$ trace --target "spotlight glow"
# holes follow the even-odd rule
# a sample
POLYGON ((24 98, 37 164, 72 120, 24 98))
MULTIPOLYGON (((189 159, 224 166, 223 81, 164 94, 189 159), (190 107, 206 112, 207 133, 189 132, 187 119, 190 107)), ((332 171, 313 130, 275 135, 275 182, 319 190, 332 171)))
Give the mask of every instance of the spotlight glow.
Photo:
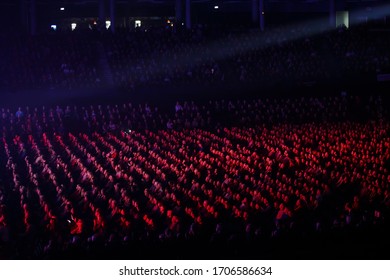
MULTIPOLYGON (((295 23, 286 27, 282 27, 279 32, 284 35, 284 42, 289 42, 299 40, 303 38, 328 32, 336 29, 336 20, 333 25, 329 24, 329 19, 326 15, 325 17, 320 17, 312 20, 295 23), (296 32, 298 30, 308 30, 304 33, 296 32), (307 29, 307 25, 312 28, 307 29)), ((241 37, 249 42, 238 51, 242 52, 264 49, 268 49, 280 43, 277 39, 268 39, 260 35, 260 32, 253 32, 245 34, 239 35, 234 39, 241 41, 241 37)), ((209 43, 207 47, 213 55, 211 56, 215 60, 221 60, 233 57, 239 52, 230 46, 230 40, 220 39, 209 43)), ((387 4, 372 8, 368 15, 367 9, 358 10, 354 10, 355 18, 360 18, 364 17, 368 18, 367 21, 379 19, 390 15, 390 4, 387 4)), ((157 64, 161 64, 165 63, 175 65, 175 67, 187 67, 190 65, 194 65, 199 63, 196 58, 203 55, 204 50, 201 46, 194 48, 192 57, 188 57, 184 54, 178 54, 177 57, 183 57, 183 59, 165 62, 163 57, 157 64)), ((350 22, 348 26, 352 26, 356 23, 350 22)), ((161 71, 157 69, 153 71, 161 71)))

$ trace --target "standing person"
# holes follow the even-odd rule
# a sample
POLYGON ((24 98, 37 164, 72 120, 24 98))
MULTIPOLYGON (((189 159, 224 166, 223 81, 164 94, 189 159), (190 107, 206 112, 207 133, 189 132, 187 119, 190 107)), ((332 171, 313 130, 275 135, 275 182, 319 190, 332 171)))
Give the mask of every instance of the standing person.
POLYGON ((23 110, 22 112, 21 108, 20 106, 15 114, 16 118, 21 119, 24 115, 23 110))

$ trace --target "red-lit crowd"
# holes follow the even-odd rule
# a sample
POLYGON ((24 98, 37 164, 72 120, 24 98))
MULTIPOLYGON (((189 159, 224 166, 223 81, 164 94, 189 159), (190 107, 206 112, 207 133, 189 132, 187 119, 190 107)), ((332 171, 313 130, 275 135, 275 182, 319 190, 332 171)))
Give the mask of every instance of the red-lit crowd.
MULTIPOLYGON (((384 224, 389 214, 390 125, 380 105, 380 98, 374 97, 362 105, 366 110, 365 119, 353 119, 353 109, 360 102, 352 97, 235 101, 211 101, 202 105, 191 102, 178 102, 167 114, 148 104, 101 107, 69 108, 20 109, 11 114, 4 108, 2 117, 3 135, 0 146, 0 245, 6 258, 38 258, 70 256, 93 256, 93 248, 133 248, 134 244, 185 244, 196 243, 227 246, 232 243, 271 239, 286 235, 304 238, 313 234, 347 230, 356 231, 384 224), (76 127, 65 123, 61 129, 61 121, 68 110, 80 116, 75 120, 83 125, 76 127), (193 122, 198 118, 198 125, 186 124, 187 118, 193 122), (322 109, 310 111, 315 105, 322 109), (17 130, 24 125, 24 130, 17 130)), ((126 256, 137 253, 130 250, 126 256)))

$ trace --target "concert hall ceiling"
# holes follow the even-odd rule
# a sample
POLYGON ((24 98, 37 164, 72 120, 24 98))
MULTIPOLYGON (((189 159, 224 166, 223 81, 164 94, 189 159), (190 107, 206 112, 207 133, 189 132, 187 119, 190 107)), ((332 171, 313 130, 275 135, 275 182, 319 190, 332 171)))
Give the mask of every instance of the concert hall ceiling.
MULTIPOLYGON (((30 1, 35 1, 38 15, 45 16, 49 14, 55 16, 61 8, 64 8, 62 15, 69 17, 90 17, 98 15, 99 0, 0 0, 0 15, 6 19, 20 17, 21 7, 29 6, 30 1)), ((175 15, 176 0, 115 0, 118 16, 132 16, 175 15)), ((329 0, 263 0, 266 12, 325 12, 329 11, 329 0)), ((253 0, 191 0, 193 13, 215 13, 214 7, 218 5, 218 13, 222 14, 247 13, 251 13, 252 5, 253 0)), ((366 8, 389 3, 389 0, 333 0, 338 10, 345 10, 366 8)), ((107 10, 110 4, 110 0, 105 0, 107 10)), ((184 8, 186 0, 182 0, 182 7, 184 8)))

